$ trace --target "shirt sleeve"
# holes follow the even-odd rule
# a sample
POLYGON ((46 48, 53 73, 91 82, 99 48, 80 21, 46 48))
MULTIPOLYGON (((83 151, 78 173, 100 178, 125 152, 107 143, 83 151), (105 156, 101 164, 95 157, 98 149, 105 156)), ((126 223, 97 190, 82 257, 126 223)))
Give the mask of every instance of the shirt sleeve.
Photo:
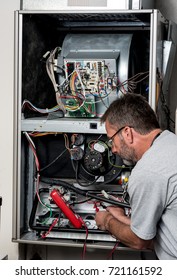
POLYGON ((135 171, 133 170, 129 180, 128 193, 129 191, 131 210, 131 230, 139 237, 145 240, 149 240, 155 237, 158 223, 164 210, 166 202, 168 181, 163 176, 157 177, 157 174, 154 172, 148 172, 147 170, 135 171))

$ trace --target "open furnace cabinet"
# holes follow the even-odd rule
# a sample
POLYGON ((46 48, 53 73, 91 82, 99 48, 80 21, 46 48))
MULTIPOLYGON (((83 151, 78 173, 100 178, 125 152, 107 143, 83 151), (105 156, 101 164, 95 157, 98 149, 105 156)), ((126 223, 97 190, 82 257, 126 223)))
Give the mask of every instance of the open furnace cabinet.
POLYGON ((98 229, 94 221, 95 212, 99 209, 103 209, 108 205, 119 205, 125 208, 128 216, 131 212, 126 191, 128 178, 132 168, 112 153, 108 145, 105 128, 100 122, 100 118, 111 102, 127 92, 134 92, 144 95, 155 111, 157 103, 156 95, 157 73, 157 42, 165 39, 168 24, 157 10, 127 11, 112 10, 104 11, 71 11, 16 11, 16 30, 15 109, 14 182, 14 225, 13 240, 20 243, 81 247, 86 243, 88 247, 99 248, 112 248, 117 240, 107 232, 103 232, 98 229))

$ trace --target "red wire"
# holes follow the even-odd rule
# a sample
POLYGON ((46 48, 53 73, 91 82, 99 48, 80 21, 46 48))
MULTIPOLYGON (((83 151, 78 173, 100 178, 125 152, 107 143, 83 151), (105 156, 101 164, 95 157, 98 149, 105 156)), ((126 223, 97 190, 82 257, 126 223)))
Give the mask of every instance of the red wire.
POLYGON ((43 239, 47 237, 47 236, 55 225, 57 224, 58 220, 58 218, 56 218, 53 222, 48 231, 42 234, 41 236, 43 239))
POLYGON ((119 245, 119 242, 116 242, 113 248, 109 254, 107 258, 108 259, 110 259, 110 256, 111 258, 116 249, 119 245))
POLYGON ((80 218, 80 219, 84 227, 85 227, 86 233, 85 242, 84 240, 82 255, 82 260, 86 259, 85 258, 86 252, 86 244, 88 236, 88 229, 85 223, 81 217, 80 218))

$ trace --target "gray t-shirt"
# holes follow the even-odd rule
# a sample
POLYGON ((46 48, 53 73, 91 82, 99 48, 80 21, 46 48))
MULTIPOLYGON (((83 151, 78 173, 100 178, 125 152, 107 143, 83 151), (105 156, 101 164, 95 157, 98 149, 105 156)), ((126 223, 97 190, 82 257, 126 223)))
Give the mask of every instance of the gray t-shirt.
POLYGON ((177 259, 177 136, 169 131, 165 130, 160 135, 137 163, 133 170, 129 179, 128 191, 130 198, 130 203, 132 211, 131 216, 131 229, 136 235, 145 240, 154 239, 154 245, 155 251, 159 259, 177 259))

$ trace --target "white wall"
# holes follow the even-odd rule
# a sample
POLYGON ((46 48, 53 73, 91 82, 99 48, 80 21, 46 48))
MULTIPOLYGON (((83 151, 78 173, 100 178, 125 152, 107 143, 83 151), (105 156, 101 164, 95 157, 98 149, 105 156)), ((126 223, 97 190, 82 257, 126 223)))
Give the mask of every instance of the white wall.
POLYGON ((17 250, 17 244, 11 242, 12 236, 12 207, 13 171, 13 92, 14 58, 14 11, 20 9, 20 0, 7 0, 5 1, 1 1, 0 18, 0 35, 1 39, 0 48, 1 65, 0 70, 0 104, 1 102, 0 111, 0 129, 1 133, 0 138, 0 195, 3 199, 3 203, 0 212, 0 258, 7 254, 9 259, 15 259, 18 257, 17 250))

